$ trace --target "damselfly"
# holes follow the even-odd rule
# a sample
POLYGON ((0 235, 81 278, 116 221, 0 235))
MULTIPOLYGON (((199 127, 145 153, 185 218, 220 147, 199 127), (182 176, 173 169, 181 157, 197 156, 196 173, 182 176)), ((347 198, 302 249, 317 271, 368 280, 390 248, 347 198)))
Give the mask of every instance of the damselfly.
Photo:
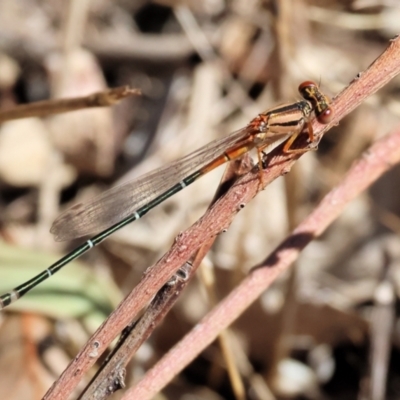
POLYGON ((186 156, 129 182, 110 189, 86 204, 78 204, 61 214, 54 223, 51 230, 57 240, 69 240, 88 235, 97 234, 56 262, 33 278, 0 297, 0 309, 9 305, 58 271, 64 266, 77 258, 129 223, 139 219, 150 210, 215 168, 253 149, 257 150, 260 172, 262 168, 262 153, 267 153, 287 140, 283 148, 284 153, 303 153, 308 149, 291 149, 292 144, 306 126, 311 143, 314 139, 310 120, 313 110, 319 123, 326 124, 332 119, 333 114, 329 100, 313 81, 305 81, 298 87, 303 100, 278 106, 260 114, 245 127, 223 138, 216 140, 186 156))

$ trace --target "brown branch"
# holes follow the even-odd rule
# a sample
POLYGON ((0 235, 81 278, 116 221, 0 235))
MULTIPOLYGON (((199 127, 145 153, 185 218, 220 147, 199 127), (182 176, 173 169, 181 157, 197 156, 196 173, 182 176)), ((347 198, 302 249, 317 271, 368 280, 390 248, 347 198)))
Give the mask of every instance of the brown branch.
POLYGON ((11 120, 30 117, 42 117, 54 114, 63 113, 86 108, 110 106, 129 96, 141 94, 140 90, 131 88, 128 85, 115 88, 109 89, 86 96, 73 98, 59 99, 55 99, 36 102, 24 105, 20 105, 10 109, 0 110, 0 123, 11 120))
MULTIPOLYGON (((186 263, 179 270, 185 275, 184 278, 178 273, 167 283, 158 292, 145 312, 141 317, 139 321, 132 322, 123 332, 117 344, 79 398, 79 400, 99 400, 104 399, 116 391, 124 387, 125 368, 143 342, 147 339, 173 306, 195 273, 201 262, 208 252, 215 241, 215 237, 211 237, 208 241, 203 244, 191 258, 191 261, 186 263)), ((234 180, 239 176, 243 175, 244 171, 248 172, 252 166, 251 159, 248 154, 241 159, 235 160, 229 164, 225 171, 210 207, 216 200, 232 186, 234 180)))
MULTIPOLYGON (((372 149, 373 153, 360 161, 358 168, 353 169, 342 190, 336 189, 327 196, 319 208, 295 231, 293 236, 264 264, 270 268, 260 268, 245 279, 242 285, 209 314, 207 318, 188 336, 178 345, 179 355, 169 366, 170 370, 165 370, 165 361, 161 365, 162 376, 155 376, 153 369, 135 392, 135 398, 146 399, 150 392, 149 385, 150 380, 153 394, 160 390, 173 375, 191 360, 216 337, 218 333, 232 322, 276 277, 294 261, 300 250, 314 237, 319 235, 337 216, 348 202, 362 191, 374 180, 400 158, 400 134, 377 143, 372 149), (243 286, 248 300, 244 303, 243 286), (195 335, 197 341, 188 340, 195 335)), ((108 345, 173 274, 206 241, 228 227, 237 212, 255 196, 259 189, 259 174, 257 170, 253 170, 238 181, 228 193, 219 199, 202 218, 186 231, 179 235, 169 252, 160 260, 100 327, 44 397, 46 399, 65 399, 76 386, 84 374, 94 363, 96 359, 92 356, 94 348, 97 354, 102 354, 108 345)), ((367 97, 384 85, 394 76, 400 72, 400 40, 394 39, 382 55, 357 79, 352 82, 334 101, 333 106, 336 116, 333 123, 336 123, 355 108, 367 97)), ((283 154, 278 148, 269 156, 269 166, 263 173, 263 181, 267 184, 288 171, 299 156, 292 154, 283 154)), ((331 126, 324 126, 314 122, 314 131, 318 138, 331 126)), ((298 141, 305 145, 305 137, 298 141)))
POLYGON ((133 321, 122 333, 119 341, 113 351, 107 358, 88 386, 79 398, 79 400, 98 400, 105 399, 118 390, 124 388, 125 384, 124 382, 126 369, 127 365, 136 352, 143 343, 151 334, 157 326, 161 323, 165 316, 175 303, 195 272, 201 261, 200 257, 192 263, 187 263, 179 269, 184 277, 177 273, 170 281, 165 284, 157 294, 141 318, 137 321, 133 321))

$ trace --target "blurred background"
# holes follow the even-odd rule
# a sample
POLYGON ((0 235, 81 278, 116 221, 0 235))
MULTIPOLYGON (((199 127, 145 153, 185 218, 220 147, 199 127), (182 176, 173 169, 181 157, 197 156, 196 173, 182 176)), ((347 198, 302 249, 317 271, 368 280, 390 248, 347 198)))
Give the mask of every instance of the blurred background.
MULTIPOLYGON (((110 108, 85 110, 43 118, 27 118, 0 124, 0 290, 1 294, 32 277, 80 243, 55 242, 48 229, 60 212, 77 203, 84 202, 114 185, 135 177, 185 155, 207 143, 245 126, 255 115, 279 103, 298 100, 297 86, 304 80, 315 80, 330 97, 338 93, 386 48, 391 37, 400 32, 400 3, 395 0, 314 1, 298 0, 111 1, 101 0, 0 0, 0 110, 40 100, 84 95, 125 84, 141 89, 142 97, 131 97, 110 108)), ((273 285, 229 330, 229 342, 245 391, 244 397, 233 391, 218 342, 210 346, 159 395, 159 399, 397 399, 400 395, 400 325, 397 312, 400 289, 400 170, 396 166, 367 192, 354 201, 323 236, 309 245, 292 271, 273 285)), ((123 229, 0 314, 0 390, 4 399, 39 399, 98 326, 138 281, 145 268, 153 264, 171 245, 176 235, 197 220, 209 205, 223 172, 222 166, 152 211, 148 216, 123 229)), ((396 78, 347 117, 322 140, 318 151, 304 155, 289 175, 274 182, 238 214, 228 232, 218 237, 203 266, 215 273, 216 296, 221 299, 297 225, 341 179, 350 166, 371 143, 400 125, 400 79, 396 78)), ((127 386, 139 378, 211 308, 201 278, 196 276, 162 324, 140 350, 127 371, 127 386)))

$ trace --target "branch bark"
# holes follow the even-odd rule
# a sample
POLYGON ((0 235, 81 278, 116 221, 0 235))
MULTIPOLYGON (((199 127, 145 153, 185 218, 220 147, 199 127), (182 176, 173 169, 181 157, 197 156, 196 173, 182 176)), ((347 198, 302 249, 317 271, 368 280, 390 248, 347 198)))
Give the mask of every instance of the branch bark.
POLYGON ((0 110, 0 123, 12 120, 31 117, 44 117, 50 115, 62 113, 89 108, 110 106, 129 96, 141 94, 140 90, 131 88, 128 85, 115 88, 109 89, 86 96, 80 97, 60 99, 55 99, 36 102, 24 105, 19 105, 10 109, 0 110))

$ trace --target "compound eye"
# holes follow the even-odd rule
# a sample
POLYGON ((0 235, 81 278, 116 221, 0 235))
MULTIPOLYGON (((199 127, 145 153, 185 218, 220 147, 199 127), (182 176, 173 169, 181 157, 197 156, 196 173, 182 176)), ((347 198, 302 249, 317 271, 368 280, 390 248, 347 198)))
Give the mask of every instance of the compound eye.
POLYGON ((311 88, 318 88, 318 86, 315 82, 311 81, 305 81, 300 84, 298 89, 301 94, 302 92, 303 94, 304 90, 311 88))
POLYGON ((317 115, 317 119, 319 123, 323 124, 327 124, 332 121, 334 114, 333 110, 331 107, 327 107, 324 111, 317 115))

